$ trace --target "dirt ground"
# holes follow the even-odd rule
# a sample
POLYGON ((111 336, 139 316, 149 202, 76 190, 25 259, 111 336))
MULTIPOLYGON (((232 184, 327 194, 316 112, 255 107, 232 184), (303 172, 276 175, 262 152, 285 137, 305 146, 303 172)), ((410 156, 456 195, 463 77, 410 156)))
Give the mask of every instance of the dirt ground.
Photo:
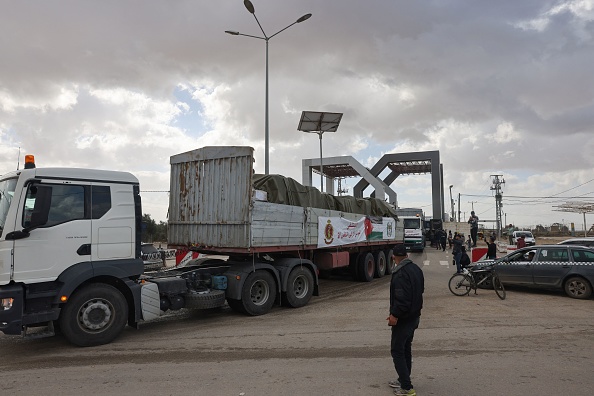
MULTIPOLYGON (((386 323, 388 312, 389 278, 384 277, 369 283, 355 283, 344 276, 320 281, 321 296, 313 298, 307 306, 299 309, 274 308, 269 314, 258 317, 241 316, 225 308, 211 312, 185 312, 142 325, 139 330, 129 328, 112 344, 91 348, 74 348, 60 336, 32 341, 0 335, 0 379, 2 394, 19 395, 55 394, 144 395, 391 395, 387 382, 396 377, 389 353, 390 331, 386 323)), ((429 248, 423 253, 410 256, 424 271, 426 280, 425 307, 413 344, 414 362, 412 379, 418 395, 591 395, 594 384, 594 300, 574 300, 557 291, 509 289, 506 300, 500 300, 492 290, 479 290, 477 295, 457 297, 449 292, 447 282, 452 273, 451 254, 429 248)))

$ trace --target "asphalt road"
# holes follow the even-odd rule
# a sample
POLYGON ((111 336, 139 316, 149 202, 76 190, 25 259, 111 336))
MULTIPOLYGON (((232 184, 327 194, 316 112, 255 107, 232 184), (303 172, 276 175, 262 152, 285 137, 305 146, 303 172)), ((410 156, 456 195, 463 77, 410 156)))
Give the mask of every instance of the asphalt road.
MULTIPOLYGON (((212 312, 185 312, 154 322, 143 324, 139 330, 129 328, 114 343, 94 348, 75 348, 59 336, 34 341, 0 335, 0 394, 21 395, 59 394, 64 395, 325 395, 391 395, 387 382, 396 377, 389 353, 390 332, 385 320, 388 314, 389 278, 385 277, 369 283, 356 283, 344 277, 321 281, 321 294, 301 309, 274 308, 268 315, 257 317, 239 315, 226 308, 212 312)), ((411 258, 423 268, 426 280, 425 307, 413 346, 413 383, 419 395, 591 395, 594 389, 594 300, 581 301, 568 298, 561 293, 521 289, 508 290, 507 299, 502 302, 492 290, 479 290, 477 295, 455 297, 448 291, 447 282, 452 272, 450 254, 430 249, 425 254, 412 254, 411 258)))

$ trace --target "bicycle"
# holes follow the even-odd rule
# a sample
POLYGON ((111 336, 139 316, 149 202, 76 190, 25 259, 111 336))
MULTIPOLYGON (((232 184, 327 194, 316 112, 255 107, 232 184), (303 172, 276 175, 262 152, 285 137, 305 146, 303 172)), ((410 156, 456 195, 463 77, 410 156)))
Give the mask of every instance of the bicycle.
POLYGON ((477 288, 486 287, 490 284, 493 288, 500 299, 504 300, 506 296, 505 290, 496 272, 493 264, 486 266, 473 269, 463 268, 461 273, 457 273, 452 276, 449 281, 449 288, 452 294, 459 296, 469 295, 471 289, 474 289, 475 294, 477 294, 477 288))

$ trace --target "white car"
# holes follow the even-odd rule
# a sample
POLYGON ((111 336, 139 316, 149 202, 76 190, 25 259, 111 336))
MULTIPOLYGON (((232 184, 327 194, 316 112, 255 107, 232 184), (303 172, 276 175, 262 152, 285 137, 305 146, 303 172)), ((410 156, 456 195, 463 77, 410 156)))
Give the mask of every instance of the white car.
POLYGON ((516 244, 520 236, 524 236, 526 246, 532 246, 536 244, 536 241, 533 235, 530 231, 514 231, 513 234, 513 244, 516 244))
POLYGON ((559 242, 559 244, 566 245, 576 245, 590 247, 594 247, 594 237, 582 237, 580 238, 573 238, 565 240, 566 241, 559 242))

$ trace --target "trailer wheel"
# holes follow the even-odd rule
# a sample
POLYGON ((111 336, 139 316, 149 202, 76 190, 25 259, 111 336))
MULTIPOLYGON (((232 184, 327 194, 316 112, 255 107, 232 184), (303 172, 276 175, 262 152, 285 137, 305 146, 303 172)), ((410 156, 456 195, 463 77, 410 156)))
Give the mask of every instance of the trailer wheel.
POLYGON ((350 254, 349 263, 349 270, 352 276, 355 281, 360 281, 359 268, 359 261, 362 260, 365 253, 352 253, 354 254, 350 254))
POLYGON ((209 293, 199 294, 201 293, 188 293, 184 295, 185 301, 186 302, 185 307, 191 309, 210 309, 220 307, 224 305, 225 301, 225 292, 222 290, 210 290, 209 293))
POLYGON ((61 312, 60 319, 60 327, 67 340, 76 345, 85 347, 106 344, 114 340, 125 328, 128 318, 128 306, 125 298, 120 291, 110 285, 102 284, 91 284, 73 295, 61 312))
POLYGON ((389 275, 393 272, 396 266, 396 264, 393 259, 393 250, 388 248, 385 252, 386 262, 387 260, 386 270, 386 274, 389 275))
POLYGON ((294 268, 289 275, 287 282, 287 290, 283 294, 283 301, 284 305, 294 308, 305 306, 309 301, 313 295, 314 281, 311 271, 306 268, 300 266, 294 268))
POLYGON ((375 271, 374 276, 375 278, 379 278, 383 277, 386 271, 387 266, 385 253, 381 250, 374 252, 373 257, 374 255, 375 265, 375 271))
POLYGON ((357 268, 358 268, 359 279, 357 280, 364 282, 368 282, 372 281, 375 273, 375 261, 372 253, 368 252, 360 255, 359 257, 358 264, 357 268))
POLYGON ((276 284, 274 278, 269 272, 262 270, 252 272, 246 279, 242 291, 242 303, 244 312, 249 315, 256 316, 265 314, 270 310, 276 299, 276 284))

